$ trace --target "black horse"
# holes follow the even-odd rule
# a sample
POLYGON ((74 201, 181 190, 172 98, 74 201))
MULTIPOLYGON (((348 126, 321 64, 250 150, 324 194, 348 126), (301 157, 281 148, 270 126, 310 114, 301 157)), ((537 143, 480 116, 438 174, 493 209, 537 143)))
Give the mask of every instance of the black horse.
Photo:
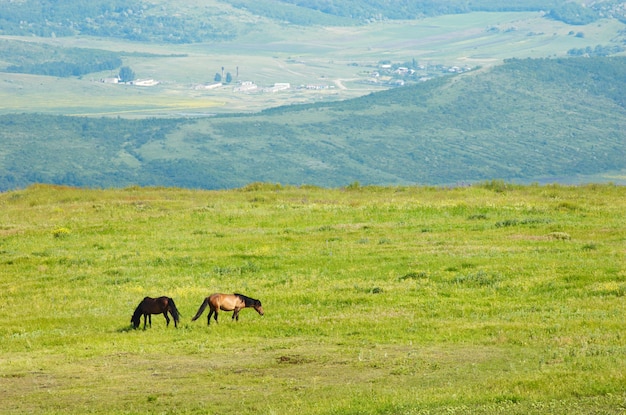
POLYGON ((132 324, 135 329, 140 325, 141 316, 144 315, 144 330, 146 327, 147 320, 151 326, 151 314, 163 314, 167 323, 166 325, 169 326, 170 320, 168 316, 168 312, 171 314, 176 328, 180 318, 180 314, 178 311, 173 299, 165 296, 157 298, 145 297, 137 307, 131 319, 132 324))

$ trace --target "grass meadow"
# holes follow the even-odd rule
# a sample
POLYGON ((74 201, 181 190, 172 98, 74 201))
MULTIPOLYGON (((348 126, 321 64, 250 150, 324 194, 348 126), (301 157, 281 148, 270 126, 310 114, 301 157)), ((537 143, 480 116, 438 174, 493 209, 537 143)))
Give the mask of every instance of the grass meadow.
POLYGON ((518 186, 496 181, 463 188, 413 187, 363 187, 356 183, 344 188, 289 187, 259 183, 228 191, 200 191, 163 188, 80 189, 40 185, 0 194, 0 382, 3 414, 236 414, 247 413, 274 414, 617 414, 626 411, 626 260, 626 188, 612 185, 558 186, 518 186), (206 327, 206 313, 196 322, 190 322, 205 296, 213 292, 241 292, 264 302, 265 317, 247 308, 236 323, 224 312, 219 323, 206 327), (130 329, 130 316, 144 295, 173 297, 183 316, 178 328, 166 327, 162 316, 153 316, 151 329, 130 329))

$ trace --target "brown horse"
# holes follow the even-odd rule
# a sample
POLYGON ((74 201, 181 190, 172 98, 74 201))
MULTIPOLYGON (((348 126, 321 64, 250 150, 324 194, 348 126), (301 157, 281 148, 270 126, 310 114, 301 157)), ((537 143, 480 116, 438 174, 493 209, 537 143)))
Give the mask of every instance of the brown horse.
POLYGON ((210 310, 207 321, 210 326, 211 317, 214 313, 214 320, 218 323, 218 314, 219 310, 228 311, 233 311, 232 319, 238 321, 239 315, 239 311, 244 308, 252 307, 262 316, 265 314, 260 301, 238 293, 232 294, 226 294, 216 293, 205 298, 198 311, 192 319, 193 322, 199 318, 207 306, 210 306, 210 310))
POLYGON ((146 327, 146 321, 148 320, 151 328, 151 314, 163 314, 166 320, 166 326, 169 326, 170 320, 168 316, 168 312, 173 316, 175 328, 180 318, 180 314, 172 298, 163 296, 158 298, 145 297, 137 307, 131 319, 132 324, 135 329, 140 325, 141 316, 143 315, 144 319, 144 330, 146 327))

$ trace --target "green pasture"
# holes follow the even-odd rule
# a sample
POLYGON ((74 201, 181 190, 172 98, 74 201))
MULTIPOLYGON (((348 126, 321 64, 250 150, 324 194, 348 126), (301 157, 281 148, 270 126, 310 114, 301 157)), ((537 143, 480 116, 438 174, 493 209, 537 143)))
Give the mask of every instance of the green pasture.
POLYGON ((258 183, 229 191, 203 191, 157 188, 91 190, 40 185, 0 194, 0 383, 3 414, 135 414, 144 413, 209 414, 274 413, 323 414, 619 414, 626 409, 626 342, 625 329, 626 261, 626 188, 613 185, 559 186, 517 186, 495 181, 464 188, 414 187, 362 187, 356 182, 344 188, 289 187, 258 183), (236 323, 224 312, 218 324, 206 325, 206 312, 198 321, 190 322, 205 296, 213 292, 240 292, 263 301, 265 317, 247 308, 236 323), (183 316, 178 328, 166 327, 162 316, 153 316, 152 328, 131 330, 130 315, 145 295, 173 297, 183 316))
POLYGON ((573 26, 547 19, 536 13, 509 13, 474 13, 406 21, 391 21, 348 27, 294 26, 263 20, 256 23, 253 30, 244 31, 233 41, 198 44, 164 44, 142 43, 83 37, 35 38, 4 37, 0 39, 29 41, 61 47, 100 49, 123 53, 124 64, 131 67, 138 78, 150 78, 160 81, 160 86, 146 88, 98 84, 97 80, 115 75, 109 71, 71 79, 4 73, 0 88, 0 113, 35 112, 77 115, 136 117, 151 117, 258 111, 266 108, 295 103, 309 103, 358 97, 388 87, 365 82, 383 60, 399 64, 415 60, 426 65, 467 66, 474 67, 495 65, 508 58, 565 56, 569 49, 622 44, 624 24, 614 20, 603 20, 587 26, 573 26), (235 93, 234 88, 239 81, 253 81, 262 89, 278 83, 290 83, 294 89, 277 93, 235 93), (233 83, 218 89, 197 90, 198 85, 211 83, 222 67, 233 76, 233 83), (299 85, 328 85, 330 90, 304 91, 295 89, 299 85))

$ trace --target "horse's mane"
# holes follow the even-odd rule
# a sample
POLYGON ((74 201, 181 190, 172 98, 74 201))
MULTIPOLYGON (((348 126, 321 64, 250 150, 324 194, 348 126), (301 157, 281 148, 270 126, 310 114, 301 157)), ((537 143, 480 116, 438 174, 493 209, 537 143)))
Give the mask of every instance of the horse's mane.
POLYGON ((234 294, 234 295, 239 297, 242 301, 244 301, 246 307, 252 307, 250 306, 260 305, 260 301, 256 299, 251 298, 245 295, 237 293, 234 294))

